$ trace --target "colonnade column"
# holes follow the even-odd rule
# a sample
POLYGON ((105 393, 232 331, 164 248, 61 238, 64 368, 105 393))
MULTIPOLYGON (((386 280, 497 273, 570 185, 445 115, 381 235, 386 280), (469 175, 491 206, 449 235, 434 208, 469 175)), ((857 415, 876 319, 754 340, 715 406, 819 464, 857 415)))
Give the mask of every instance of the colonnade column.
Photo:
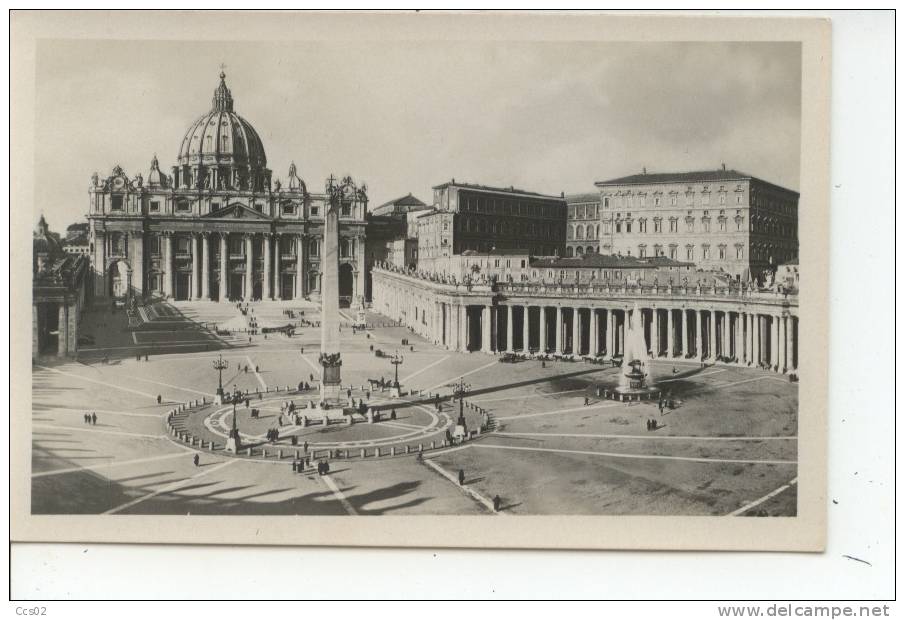
POLYGON ((606 310, 607 316, 607 353, 610 358, 614 357, 616 353, 616 335, 615 322, 616 324, 615 311, 610 308, 606 310))
POLYGON ((650 350, 653 357, 655 358, 659 357, 660 344, 658 308, 654 307, 651 311, 650 338, 650 350))
POLYGON ((173 244, 172 233, 166 232, 164 235, 165 261, 164 288, 164 294, 168 297, 173 297, 174 271, 174 265, 173 244))
POLYGON ((781 327, 781 318, 778 314, 772 317, 771 342, 771 358, 773 366, 780 372, 782 369, 781 345, 782 339, 780 335, 781 327))
POLYGON ((296 241, 296 267, 295 290, 295 299, 299 300, 303 298, 305 285, 304 278, 304 255, 305 251, 303 235, 298 235, 296 241))
POLYGON ((709 329, 708 356, 711 360, 716 361, 716 312, 712 308, 709 312, 709 329))
POLYGON ((795 319, 790 313, 786 318, 786 356, 787 360, 786 367, 791 371, 797 367, 794 353, 795 339, 794 340, 795 319))
POLYGON ((514 351, 514 341, 513 337, 514 333, 513 326, 513 309, 512 305, 506 305, 507 311, 506 344, 506 351, 510 352, 514 351))
POLYGON ((759 365, 761 361, 760 350, 760 334, 761 330, 759 314, 755 313, 752 316, 752 323, 753 327, 752 334, 753 345, 752 349, 753 353, 753 365, 759 365))
MULTIPOLYGON (((677 328, 680 332, 682 356, 687 356, 690 351, 689 342, 689 328, 687 311, 681 308, 679 316, 679 323, 677 324, 677 328)), ((675 356, 675 349, 673 354, 675 356)))
POLYGON ((482 336, 482 351, 489 353, 493 350, 491 342, 492 331, 491 329, 492 311, 490 306, 484 305, 482 308, 482 318, 481 322, 482 336))
POLYGON ((597 308, 590 308, 589 347, 588 354, 591 356, 596 356, 599 350, 599 324, 597 308))
POLYGON ((219 285, 219 302, 226 302, 228 299, 228 283, 229 279, 228 268, 228 246, 227 239, 228 233, 220 233, 220 241, 219 246, 220 250, 219 259, 220 268, 219 285))
POLYGON ((699 361, 703 361, 704 357, 703 348, 703 326, 702 311, 698 310, 694 310, 696 331, 695 333, 696 343, 696 356, 699 361))
POLYGON ((245 288, 243 298, 246 302, 252 300, 253 296, 253 234, 245 234, 244 240, 245 246, 245 288))
POLYGON ((523 308, 523 319, 522 350, 524 353, 528 353, 530 349, 530 306, 526 305, 523 308))
POLYGON ((581 347, 580 348, 581 340, 580 312, 580 308, 576 307, 572 311, 573 316, 572 335, 572 355, 580 355, 581 347))
POLYGON ((667 331, 666 354, 667 358, 671 358, 675 356, 675 340, 673 320, 673 309, 666 309, 667 319, 666 323, 667 327, 667 331))
POLYGON ((557 354, 563 354, 563 315, 561 306, 557 306, 556 311, 556 323, 555 346, 555 350, 557 354))
POLYGON ((201 240, 202 242, 202 256, 201 279, 201 299, 205 301, 210 301, 210 258, 209 233, 203 231, 201 240))
POLYGON ((539 350, 541 353, 545 353, 547 349, 547 340, 546 317, 546 306, 541 306, 539 309, 539 350))
POLYGON ((69 310, 64 300, 64 302, 59 303, 58 318, 58 357, 65 357, 67 353, 68 337, 68 328, 69 324, 68 315, 69 310))

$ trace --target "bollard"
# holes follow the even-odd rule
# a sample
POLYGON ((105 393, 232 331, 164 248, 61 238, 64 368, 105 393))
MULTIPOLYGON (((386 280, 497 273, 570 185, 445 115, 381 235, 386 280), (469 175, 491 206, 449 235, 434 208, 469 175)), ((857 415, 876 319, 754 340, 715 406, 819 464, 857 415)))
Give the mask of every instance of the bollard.
POLYGON ((431 449, 435 449, 435 441, 432 440, 430 443, 430 447, 431 449))
POLYGON ((381 456, 380 449, 379 447, 375 447, 375 451, 374 456, 375 458, 379 458, 381 456))
POLYGON ((277 457, 278 459, 282 459, 282 451, 281 449, 277 451, 277 457))
POLYGON ((266 448, 262 448, 262 457, 266 458, 267 456, 266 448))
POLYGON ((396 447, 394 446, 391 447, 390 456, 396 456, 396 447))
POLYGON ((299 460, 300 456, 300 452, 299 450, 295 450, 295 460, 299 460))
POLYGON ((418 451, 421 452, 423 451, 423 444, 419 443, 418 446, 418 451))
POLYGON ((407 445, 405 447, 405 454, 409 454, 410 452, 410 447, 411 446, 407 445))
POLYGON ((361 458, 365 458, 366 456, 366 449, 362 448, 361 451, 361 458))
POLYGON ((246 452, 247 456, 251 457, 253 455, 253 451, 252 448, 248 448, 246 452))
POLYGON ((441 441, 441 447, 445 447, 444 448, 447 446, 447 442, 445 439, 441 441))

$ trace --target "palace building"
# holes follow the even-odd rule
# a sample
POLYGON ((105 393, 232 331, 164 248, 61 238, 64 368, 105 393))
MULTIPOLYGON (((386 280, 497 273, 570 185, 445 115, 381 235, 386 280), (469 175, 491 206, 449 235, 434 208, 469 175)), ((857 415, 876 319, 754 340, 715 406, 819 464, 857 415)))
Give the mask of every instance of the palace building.
POLYGON ((600 252, 606 254, 620 254, 639 257, 660 256, 694 263, 704 269, 724 272, 744 281, 761 278, 766 270, 775 271, 777 264, 798 258, 798 238, 797 221, 799 194, 750 175, 723 167, 717 170, 671 173, 643 173, 594 183, 600 190, 601 217, 600 252))
POLYGON ((568 221, 565 257, 580 256, 584 254, 600 253, 600 233, 601 229, 600 214, 600 195, 596 193, 589 193, 566 196, 566 201, 568 208, 568 221))
MULTIPOLYGON (((89 251, 91 257, 94 293, 98 297, 156 296, 177 300, 202 300, 301 299, 320 295, 323 223, 327 192, 310 191, 292 162, 285 183, 273 178, 261 139, 254 127, 234 110, 234 101, 222 72, 209 109, 190 124, 179 145, 176 164, 165 175, 154 155, 146 179, 140 173, 130 178, 118 165, 106 178, 94 173, 89 190, 89 251)), ((367 211, 367 188, 346 177, 340 180, 330 177, 326 186, 341 186, 339 287, 341 300, 349 303, 363 300, 365 280, 365 215, 367 211)))

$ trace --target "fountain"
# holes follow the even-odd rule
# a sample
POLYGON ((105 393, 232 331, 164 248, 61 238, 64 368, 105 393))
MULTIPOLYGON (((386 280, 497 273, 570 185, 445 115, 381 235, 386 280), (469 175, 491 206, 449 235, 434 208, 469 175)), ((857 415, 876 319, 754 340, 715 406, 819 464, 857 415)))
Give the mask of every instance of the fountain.
POLYGON ((622 367, 619 376, 619 384, 615 388, 599 390, 601 396, 623 402, 658 399, 662 391, 649 383, 650 371, 650 359, 645 339, 641 311, 636 304, 632 312, 631 321, 627 319, 622 367))

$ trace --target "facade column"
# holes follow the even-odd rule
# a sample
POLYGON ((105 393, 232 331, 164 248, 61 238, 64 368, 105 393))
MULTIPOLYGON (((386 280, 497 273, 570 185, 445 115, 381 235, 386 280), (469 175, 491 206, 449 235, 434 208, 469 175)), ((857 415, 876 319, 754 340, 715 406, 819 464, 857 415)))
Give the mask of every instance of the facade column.
POLYGON ((524 353, 528 353, 530 349, 530 306, 526 305, 523 308, 523 319, 522 350, 524 353))
POLYGON ((491 353, 493 350, 491 341, 492 333, 491 325, 492 315, 492 311, 490 306, 484 305, 481 312, 482 350, 487 353, 491 353))
POLYGON ((458 337, 460 349, 463 351, 468 351, 468 338, 469 334, 468 329, 468 321, 467 306, 461 305, 457 307, 457 317, 458 337))
POLYGON ((220 249, 219 260, 220 269, 219 286, 219 301, 224 302, 228 301, 228 284, 229 280, 228 265, 228 244, 227 240, 228 234, 224 232, 220 234, 219 249, 220 249))
POLYGON ((251 301, 253 297, 253 234, 247 233, 244 238, 245 248, 245 289, 242 296, 245 301, 251 301))
POLYGON ((506 350, 508 352, 514 351, 514 341, 513 336, 514 332, 513 327, 513 306, 507 304, 507 317, 506 350))
POLYGON ((557 306, 556 311, 556 324, 555 347, 556 353, 562 355, 563 353, 563 315, 561 306, 557 306))
POLYGON ((709 312, 709 328, 708 332, 709 336, 708 349, 708 357, 715 362, 717 353, 716 348, 716 312, 712 308, 709 312))
POLYGON ((68 337, 68 328, 69 324, 68 317, 68 307, 64 302, 59 303, 58 318, 58 357, 65 357, 67 353, 68 337))
POLYGON ((299 300, 303 299, 305 292, 304 263, 305 247, 303 235, 298 235, 296 239, 296 266, 295 289, 295 299, 299 300))
POLYGON ((546 317, 546 306, 540 306, 539 311, 539 352, 545 353, 547 349, 547 340, 546 317))
POLYGON ((191 257, 192 261, 191 289, 190 298, 194 300, 199 300, 201 296, 200 276, 201 266, 200 246, 198 233, 192 233, 192 253, 191 257))
POLYGON ((272 260, 273 264, 272 269, 272 281, 271 298, 278 301, 282 298, 281 291, 281 274, 282 266, 280 244, 280 237, 278 233, 273 234, 273 241, 272 260))
POLYGON ((589 343, 588 354, 591 356, 596 356, 599 350, 599 322, 596 308, 592 307, 590 310, 589 343))
POLYGON ((205 301, 210 301, 210 259, 209 236, 207 232, 201 233, 202 251, 201 282, 201 298, 205 301))
POLYGON ((581 337, 580 308, 574 307, 572 312, 573 316, 572 335, 572 355, 581 355, 581 337))
POLYGON ((703 326, 702 311, 698 310, 694 310, 695 318, 695 325, 696 329, 695 333, 696 345, 696 351, 695 351, 698 361, 703 361, 704 357, 703 340, 703 326))
POLYGON ((263 251, 263 265, 262 288, 262 300, 269 300, 271 296, 271 233, 265 233, 262 235, 263 251))
POLYGON ((173 241, 173 234, 167 231, 164 235, 165 263, 164 286, 164 293, 166 297, 172 298, 174 285, 174 264, 173 241))
POLYGON ((742 314, 740 313, 736 313, 735 327, 734 332, 735 341, 734 342, 735 345, 733 353, 735 358, 739 364, 743 363, 744 351, 744 340, 742 314))

